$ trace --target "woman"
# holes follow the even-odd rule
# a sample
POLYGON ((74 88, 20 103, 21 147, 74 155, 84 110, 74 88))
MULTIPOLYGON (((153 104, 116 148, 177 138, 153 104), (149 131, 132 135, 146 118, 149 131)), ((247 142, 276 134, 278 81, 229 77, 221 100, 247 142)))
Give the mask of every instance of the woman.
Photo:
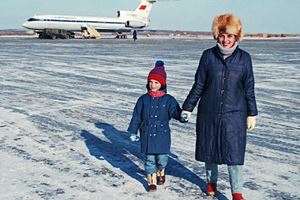
POLYGON ((243 30, 241 22, 236 16, 227 13, 215 17, 213 21, 212 28, 214 39, 217 40, 217 45, 204 51, 199 64, 195 77, 195 81, 183 105, 182 118, 187 115, 190 119, 191 114, 199 99, 196 128, 197 135, 196 146, 196 160, 205 162, 207 181, 207 195, 213 196, 217 193, 218 164, 227 164, 229 173, 232 194, 233 200, 244 200, 242 193, 242 167, 244 163, 245 150, 246 146, 246 130, 255 128, 255 117, 257 114, 257 109, 254 90, 254 78, 251 59, 250 55, 238 47, 238 42, 243 38, 243 30))

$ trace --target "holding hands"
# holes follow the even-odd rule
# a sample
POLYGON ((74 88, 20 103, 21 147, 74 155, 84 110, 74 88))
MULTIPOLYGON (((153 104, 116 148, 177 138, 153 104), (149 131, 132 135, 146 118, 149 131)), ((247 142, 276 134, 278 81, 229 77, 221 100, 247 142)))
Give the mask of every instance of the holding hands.
POLYGON ((181 121, 184 122, 188 122, 191 118, 192 112, 187 111, 183 110, 182 109, 181 116, 181 121))

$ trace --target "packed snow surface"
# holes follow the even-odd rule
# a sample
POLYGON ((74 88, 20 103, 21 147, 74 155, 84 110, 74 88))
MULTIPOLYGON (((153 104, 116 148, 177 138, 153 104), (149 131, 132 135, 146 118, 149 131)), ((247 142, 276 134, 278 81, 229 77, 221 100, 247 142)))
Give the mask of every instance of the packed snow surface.
MULTIPOLYGON (((146 189, 147 184, 143 164, 143 156, 140 152, 138 143, 129 142, 129 135, 126 131, 137 98, 145 92, 146 78, 155 61, 159 59, 164 61, 168 76, 168 92, 182 104, 192 85, 196 69, 203 50, 215 45, 215 41, 208 39, 140 39, 135 43, 131 40, 104 39, 99 41, 91 40, 41 40, 29 38, 0 38, 0 102, 0 200, 33 200, 37 199, 82 200, 100 199, 121 200, 155 199, 160 200, 170 199, 174 200, 209 199, 205 194, 205 177, 204 164, 194 160, 195 142, 195 108, 191 122, 185 125, 175 121, 171 121, 172 145, 167 171, 166 184, 158 187, 158 192, 148 193, 146 189)), ((300 155, 300 146, 299 142, 300 132, 300 39, 279 40, 245 40, 240 43, 240 47, 252 54, 256 83, 256 95, 259 112, 256 129, 248 132, 246 159, 244 169, 244 195, 247 200, 300 200, 300 155)), ((219 192, 215 200, 231 200, 231 194, 226 165, 220 166, 218 186, 219 192)))

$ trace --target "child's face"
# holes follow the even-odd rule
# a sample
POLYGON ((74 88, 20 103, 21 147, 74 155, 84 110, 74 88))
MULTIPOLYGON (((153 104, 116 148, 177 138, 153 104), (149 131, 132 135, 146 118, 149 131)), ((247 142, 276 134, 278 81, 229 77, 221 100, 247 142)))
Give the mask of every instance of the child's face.
POLYGON ((149 86, 150 90, 156 92, 154 91, 158 91, 161 87, 161 84, 157 81, 153 79, 150 79, 149 82, 149 86))

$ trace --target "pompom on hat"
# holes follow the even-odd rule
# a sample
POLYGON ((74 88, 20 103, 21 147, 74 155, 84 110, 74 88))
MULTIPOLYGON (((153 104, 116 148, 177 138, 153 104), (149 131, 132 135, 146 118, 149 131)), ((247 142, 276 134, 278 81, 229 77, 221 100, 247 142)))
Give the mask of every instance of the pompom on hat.
POLYGON ((219 34, 224 33, 232 34, 236 36, 236 40, 239 41, 241 41, 243 37, 243 27, 241 22, 240 19, 232 14, 228 13, 224 13, 226 14, 222 14, 215 17, 212 24, 212 32, 215 40, 216 38, 216 41, 219 35, 219 34))
POLYGON ((152 79, 158 81, 160 84, 165 86, 167 81, 167 76, 164 66, 164 62, 160 60, 158 60, 157 62, 156 60, 155 66, 149 73, 147 80, 148 82, 152 79))

